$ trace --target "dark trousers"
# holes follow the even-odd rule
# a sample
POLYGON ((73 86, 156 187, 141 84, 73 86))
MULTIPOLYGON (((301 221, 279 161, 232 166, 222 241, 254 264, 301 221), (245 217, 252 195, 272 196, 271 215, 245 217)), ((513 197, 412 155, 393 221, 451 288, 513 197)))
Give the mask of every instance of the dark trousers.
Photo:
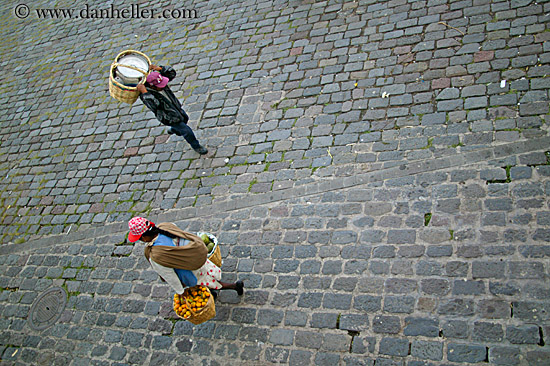
POLYGON ((171 125, 170 132, 171 132, 179 136, 183 136, 186 141, 190 144, 193 149, 196 149, 200 147, 199 141, 196 138, 191 128, 187 125, 188 117, 186 113, 182 110, 184 114, 184 121, 171 125))

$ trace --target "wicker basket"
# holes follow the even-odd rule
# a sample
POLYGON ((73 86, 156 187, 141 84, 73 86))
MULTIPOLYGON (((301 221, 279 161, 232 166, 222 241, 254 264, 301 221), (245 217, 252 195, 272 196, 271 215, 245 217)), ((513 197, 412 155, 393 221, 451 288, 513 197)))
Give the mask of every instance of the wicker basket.
MULTIPOLYGON (((125 103, 132 104, 138 99, 140 93, 137 89, 137 87, 127 86, 115 80, 115 72, 118 65, 119 67, 118 60, 124 56, 130 53, 138 54, 146 58, 150 66, 151 64, 150 59, 144 54, 138 51, 132 50, 126 50, 121 52, 116 56, 115 60, 111 65, 109 79, 109 91, 111 96, 117 100, 125 103)), ((145 73, 141 69, 128 65, 123 66, 143 73, 144 77, 140 83, 144 83, 149 72, 145 73)))
MULTIPOLYGON (((203 287, 207 288, 210 295, 208 298, 207 304, 199 311, 197 312, 190 311, 192 315, 188 318, 185 318, 176 313, 177 316, 190 322, 194 324, 200 324, 209 320, 215 317, 216 313, 215 306, 215 302, 212 295, 210 291, 211 290, 204 286, 203 287)), ((187 297, 189 292, 196 288, 201 286, 196 286, 191 288, 186 289, 184 293, 184 298, 187 304, 187 297)))
POLYGON ((222 264, 222 261, 221 252, 219 247, 216 243, 215 247, 211 253, 209 253, 209 255, 208 259, 218 267, 221 268, 222 264))
POLYGON ((220 268, 221 268, 223 262, 222 259, 221 252, 217 238, 213 235, 209 233, 205 232, 199 232, 198 231, 197 236, 201 237, 204 234, 206 234, 214 244, 214 248, 208 253, 208 259, 213 263, 220 268))

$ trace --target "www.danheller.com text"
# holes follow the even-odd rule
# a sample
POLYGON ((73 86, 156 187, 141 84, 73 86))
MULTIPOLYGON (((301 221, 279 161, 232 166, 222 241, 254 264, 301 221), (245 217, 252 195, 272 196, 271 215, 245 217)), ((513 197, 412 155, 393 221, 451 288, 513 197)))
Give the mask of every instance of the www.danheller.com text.
POLYGON ((142 19, 163 18, 168 19, 197 18, 198 14, 196 10, 192 9, 158 9, 146 7, 139 4, 132 4, 123 8, 117 8, 112 3, 109 7, 103 8, 93 8, 86 4, 81 10, 64 8, 48 9, 35 9, 38 18, 56 18, 60 19, 64 18, 75 19, 142 19))

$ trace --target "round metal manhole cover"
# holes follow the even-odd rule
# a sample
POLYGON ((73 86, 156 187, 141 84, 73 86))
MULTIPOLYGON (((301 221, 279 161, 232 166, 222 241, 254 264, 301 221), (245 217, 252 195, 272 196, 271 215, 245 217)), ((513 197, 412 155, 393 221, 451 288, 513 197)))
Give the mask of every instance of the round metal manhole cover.
POLYGON ((42 330, 51 326, 59 319, 65 308, 67 301, 67 295, 64 289, 59 287, 55 287, 47 290, 36 298, 32 305, 29 313, 28 322, 30 327, 35 330, 42 330))

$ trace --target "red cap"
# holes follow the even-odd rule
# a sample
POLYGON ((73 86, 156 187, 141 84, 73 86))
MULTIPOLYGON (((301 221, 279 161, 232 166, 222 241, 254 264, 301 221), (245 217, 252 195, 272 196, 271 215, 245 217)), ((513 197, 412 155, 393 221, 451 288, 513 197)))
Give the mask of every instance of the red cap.
POLYGON ((150 228, 155 226, 155 224, 142 217, 133 217, 128 223, 129 228, 128 241, 135 242, 140 239, 143 234, 150 228))
POLYGON ((147 76, 146 80, 148 84, 155 86, 159 88, 163 88, 168 84, 169 80, 168 78, 163 76, 158 72, 152 72, 147 76))

